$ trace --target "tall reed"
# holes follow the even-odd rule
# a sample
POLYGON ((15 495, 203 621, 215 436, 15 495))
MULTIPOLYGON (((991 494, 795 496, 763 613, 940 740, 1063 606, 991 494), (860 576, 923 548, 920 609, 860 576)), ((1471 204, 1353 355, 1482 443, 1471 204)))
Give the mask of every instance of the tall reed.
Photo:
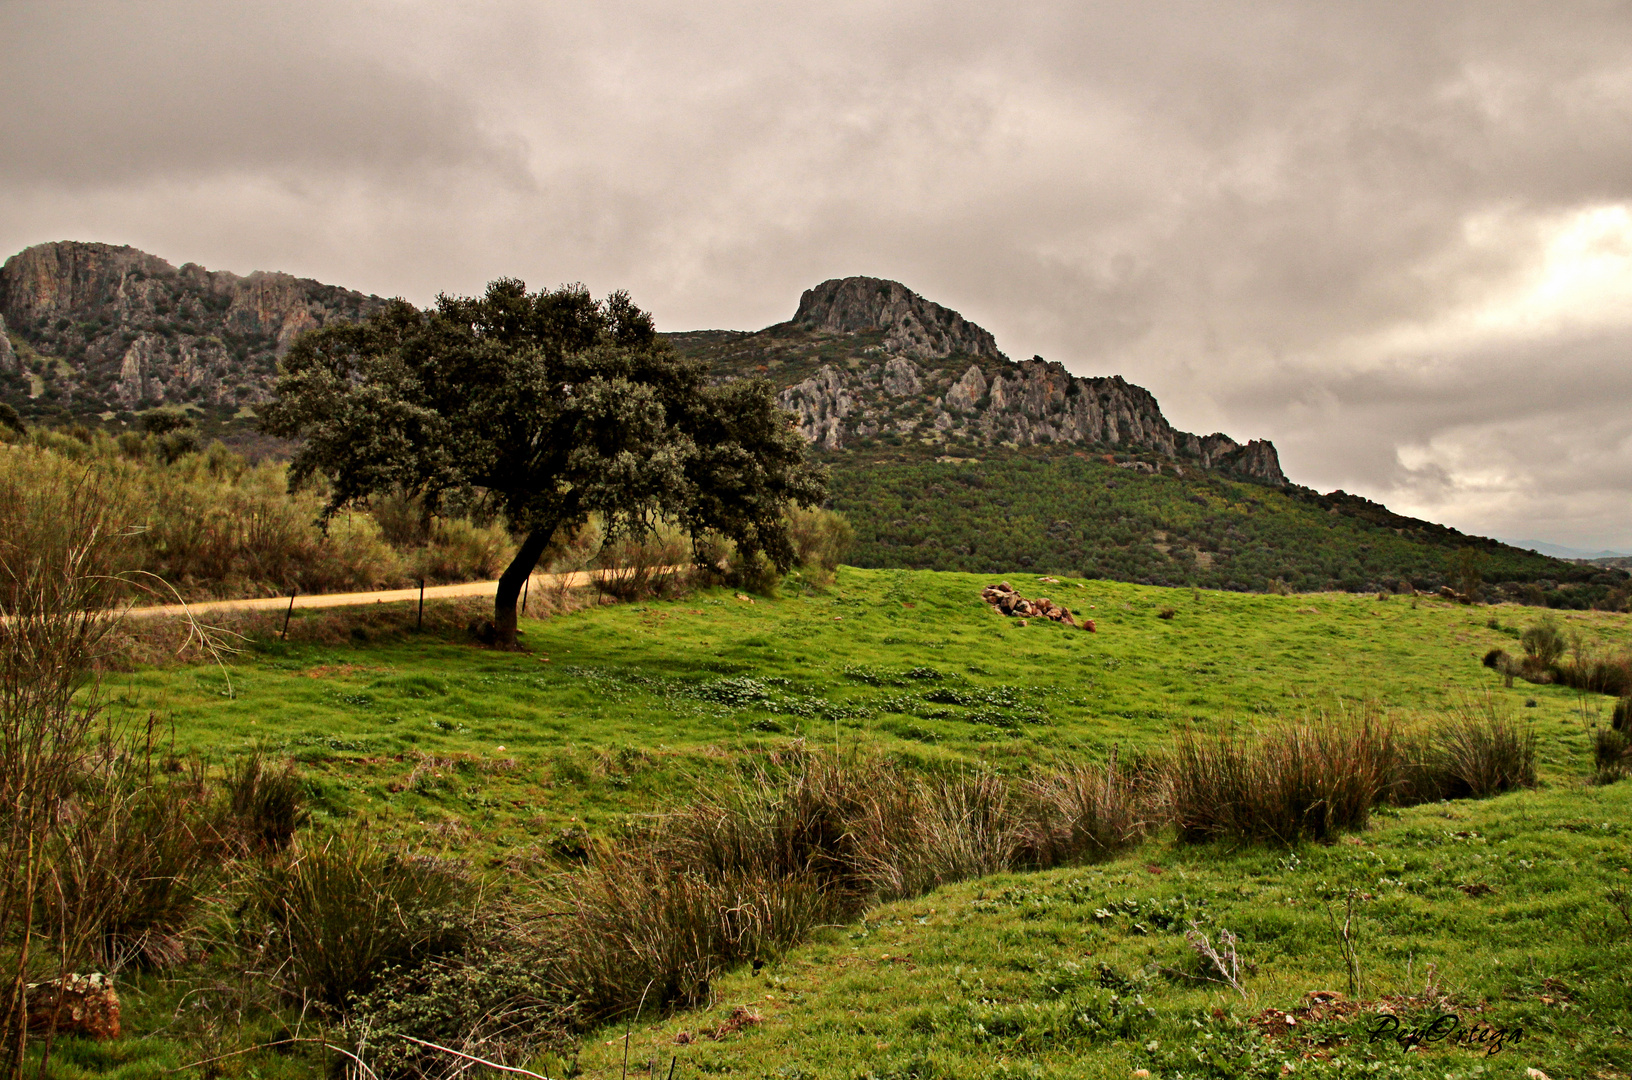
POLYGON ((34 916, 51 881, 50 849, 63 829, 63 811, 88 767, 88 737, 102 710, 94 669, 123 595, 120 562, 121 507, 116 493, 96 475, 59 460, 40 464, 26 459, 30 451, 12 448, 0 477, 0 867, 0 1002, 0 1057, 13 1076, 20 1076, 27 1038, 25 986, 33 977, 60 974, 74 959, 55 942, 37 936, 34 916))
POLYGON ((1282 724, 1252 738, 1236 729, 1207 734, 1186 730, 1176 737, 1170 768, 1172 818, 1182 840, 1192 842, 1223 838, 1290 844, 1302 840, 1332 840, 1339 832, 1365 827, 1371 811, 1390 788, 1396 754, 1396 734, 1393 724, 1372 709, 1353 717, 1325 718, 1282 724))

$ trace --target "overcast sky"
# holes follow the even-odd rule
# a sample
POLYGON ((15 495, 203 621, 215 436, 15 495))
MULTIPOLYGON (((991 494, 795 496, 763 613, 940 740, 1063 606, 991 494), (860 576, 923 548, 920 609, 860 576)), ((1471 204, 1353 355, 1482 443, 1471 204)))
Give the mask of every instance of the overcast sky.
POLYGON ((131 244, 170 260, 241 272, 271 268, 421 303, 510 274, 539 287, 580 280, 599 293, 626 286, 664 329, 757 328, 791 317, 802 290, 831 276, 891 277, 987 326, 1012 358, 1041 354, 1081 374, 1120 374, 1151 389, 1179 428, 1274 440, 1295 482, 1356 492, 1471 532, 1632 551, 1632 8, 1624 3, 1082 3, 450 3, 0 3, 0 255, 61 238, 131 244))

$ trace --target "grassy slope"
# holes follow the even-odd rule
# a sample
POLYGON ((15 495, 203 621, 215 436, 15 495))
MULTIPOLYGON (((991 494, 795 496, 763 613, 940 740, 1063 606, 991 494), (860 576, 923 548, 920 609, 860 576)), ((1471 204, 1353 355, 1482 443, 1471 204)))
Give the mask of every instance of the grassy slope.
MULTIPOLYGON (((137 714, 155 706, 173 720, 178 748, 225 752, 259 741, 293 752, 311 767, 333 811, 414 820, 448 818, 528 829, 581 816, 598 822, 671 795, 688 774, 716 769, 720 753, 802 737, 822 743, 859 740, 914 759, 1018 763, 1160 740, 1178 720, 1293 716, 1370 701, 1408 713, 1430 712, 1485 690, 1536 719, 1559 763, 1585 753, 1585 721, 1606 714, 1609 701, 1556 688, 1503 688, 1477 659, 1535 618, 1533 611, 1327 594, 1285 597, 1142 587, 1095 580, 1043 585, 1024 575, 1009 578, 1026 595, 1048 594, 1097 621, 1096 635, 1037 621, 1024 628, 989 611, 976 596, 989 578, 975 575, 845 569, 831 592, 748 602, 717 590, 682 601, 596 608, 545 622, 523 622, 531 653, 503 655, 435 639, 332 647, 293 643, 248 651, 226 668, 147 669, 109 682, 121 708, 137 714), (484 795, 466 798, 448 776, 393 794, 423 755, 462 761, 484 795), (930 669, 942 679, 907 677, 912 668, 930 669)), ((1571 614, 1565 624, 1613 641, 1626 638, 1627 617, 1593 612, 1571 614)))
MULTIPOLYGON (((1289 852, 1260 849, 1235 852, 1156 845, 1102 866, 990 878, 874 910, 860 926, 836 929, 756 973, 739 970, 716 985, 716 1007, 637 1027, 629 1051, 635 1061, 680 1059, 683 1074, 809 1077, 1009 1076, 1121 1078, 1142 1067, 1159 1076, 1277 1076, 1288 1065, 1302 1075, 1388 1075, 1520 1077, 1537 1065, 1553 1077, 1623 1077, 1632 1065, 1632 991, 1624 977, 1632 952, 1632 928, 1604 901, 1606 887, 1627 882, 1630 784, 1601 789, 1568 788, 1412 809, 1380 822, 1356 842, 1289 852), (1292 1009, 1312 990, 1347 991, 1342 957, 1324 899, 1352 887, 1365 891, 1355 932, 1367 998, 1421 991, 1430 975, 1464 1005, 1483 1004, 1482 1020, 1525 1036, 1487 1060, 1468 1048, 1446 1047, 1408 1056, 1392 1045, 1369 1045, 1364 1021, 1336 1022, 1304 1032, 1316 1041, 1336 1033, 1351 1039, 1324 1064, 1300 1060, 1310 1045, 1264 1043, 1241 1023, 1264 1008, 1292 1009), (1239 934, 1249 997, 1190 978, 1201 970, 1181 935, 1193 918, 1216 940, 1220 926, 1239 934), (1101 1035, 1074 1018, 1112 1016, 1106 969, 1133 1014, 1126 1030, 1101 1035), (764 1021, 738 1034, 680 1045, 676 1038, 715 1028, 740 1006, 754 1010, 764 1021), (1494 891, 1474 897, 1458 888, 1480 884, 1494 891)), ((586 1041, 582 1063, 589 1076, 617 1076, 621 1061, 621 1030, 609 1029, 586 1041)))
MULTIPOLYGON (((1046 591, 1098 620, 1098 634, 998 618, 975 599, 984 576, 845 569, 834 591, 749 603, 717 590, 676 602, 598 608, 526 626, 532 654, 506 655, 425 639, 340 646, 290 645, 244 655, 227 667, 238 697, 227 699, 222 671, 203 666, 113 676, 122 711, 160 707, 174 720, 177 745, 223 755, 260 740, 301 756, 328 818, 375 826, 497 867, 536 857, 554 831, 577 820, 607 830, 625 815, 683 798, 689 783, 728 770, 735 753, 800 737, 868 746, 914 761, 987 761, 1009 770, 1064 754, 1095 754, 1114 743, 1150 744, 1187 718, 1262 720, 1375 700, 1403 714, 1427 713, 1484 691, 1537 724, 1545 790, 1479 803, 1417 808, 1382 822, 1358 844, 1286 852, 1175 848, 1159 840, 1110 865, 971 883, 873 912, 865 927, 838 929, 759 973, 735 973, 718 986, 719 1013, 750 1003, 767 1022, 735 1036, 678 1047, 673 1036, 718 1022, 693 1013, 638 1031, 633 1057, 679 1053, 686 1068, 754 1076, 945 1075, 1125 1075, 1131 1066, 1174 1075, 1173 1049, 1238 1040, 1230 1021, 1266 1006, 1291 1007, 1307 989, 1344 989, 1342 967, 1318 898, 1351 882, 1373 894, 1360 919, 1362 961, 1375 993, 1420 987, 1425 963, 1438 963, 1447 986, 1533 1032, 1532 1041, 1493 1060, 1491 1075, 1511 1075, 1521 1060, 1564 1076, 1632 1070, 1622 991, 1609 972, 1624 970, 1632 927, 1618 940, 1602 929, 1605 889, 1630 865, 1624 832, 1632 784, 1586 789, 1587 726, 1609 703, 1554 687, 1502 687, 1477 659, 1535 613, 1333 595, 1274 597, 1010 577, 1028 596, 1046 591), (1180 893, 1242 936, 1251 1002, 1145 968, 1191 969, 1181 938, 1152 921, 1150 902, 1172 914, 1180 893), (1087 1035, 1068 1018, 1109 1008, 1097 981, 1101 961, 1131 981, 1155 1014, 1116 1039, 1087 1035), (1550 976, 1570 987, 1568 1008, 1538 998, 1550 976), (1098 920, 1094 912, 1132 897, 1143 907, 1098 920), (1454 888, 1477 881, 1497 890, 1477 899, 1454 888), (970 706, 924 701, 949 689, 970 706), (913 668, 934 668, 942 680, 906 677, 913 668)), ((1608 642, 1629 641, 1628 617, 1586 612, 1565 624, 1608 642)), ((610 1030, 586 1041, 582 1064, 592 1075, 618 1072, 610 1030)), ((156 988, 132 1019, 160 1022, 169 992, 156 988)), ((180 1064, 173 1049, 145 1059, 180 1064)))
MULTIPOLYGON (((1390 512, 1356 497, 1297 489, 1279 490, 1190 468, 1185 477, 1139 474, 1082 454, 1006 455, 962 464, 899 460, 859 460, 852 455, 832 455, 833 505, 847 515, 858 533, 853 558, 860 565, 979 571, 1015 566, 1158 584, 1267 591, 1278 578, 1298 592, 1321 589, 1376 590, 1407 578, 1428 589, 1447 581, 1451 555, 1466 545, 1482 551, 1487 582, 1589 581, 1604 568, 1579 566, 1390 512)), ((1580 607, 1606 591, 1589 586, 1553 594, 1556 607, 1574 593, 1580 607)))

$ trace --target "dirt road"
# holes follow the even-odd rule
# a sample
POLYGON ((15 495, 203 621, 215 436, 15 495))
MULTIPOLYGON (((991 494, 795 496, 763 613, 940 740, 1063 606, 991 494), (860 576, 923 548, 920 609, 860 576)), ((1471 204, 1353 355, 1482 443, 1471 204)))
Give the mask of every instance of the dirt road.
MULTIPOLYGON (((133 617, 156 617, 238 610, 287 610, 290 604, 289 595, 276 597, 148 606, 131 608, 127 614, 133 617)), ((335 594, 295 595, 293 606, 298 609, 320 608, 409 601, 417 601, 421 595, 419 587, 405 589, 335 594)), ((490 580, 424 588, 425 600, 470 597, 492 597, 496 591, 498 582, 490 580)), ((571 589, 588 585, 592 579, 588 571, 568 574, 534 574, 531 580, 533 585, 543 589, 563 585, 571 589)))

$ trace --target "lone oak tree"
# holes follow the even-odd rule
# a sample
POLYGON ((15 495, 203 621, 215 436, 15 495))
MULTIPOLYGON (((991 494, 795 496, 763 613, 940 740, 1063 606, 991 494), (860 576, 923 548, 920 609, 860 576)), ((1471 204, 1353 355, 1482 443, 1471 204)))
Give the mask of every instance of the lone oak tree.
POLYGON ((680 358, 656 334, 652 320, 621 291, 596 302, 581 285, 529 294, 521 280, 499 279, 479 298, 438 297, 435 309, 423 312, 397 299, 364 323, 332 325, 303 334, 287 353, 263 430, 303 441, 291 464, 291 488, 320 473, 331 483, 325 517, 376 494, 398 491, 420 497, 432 511, 447 493, 475 488, 493 496, 520 540, 518 553, 500 578, 493 615, 497 642, 513 647, 520 590, 557 531, 601 515, 609 535, 645 531, 661 517, 676 521, 695 538, 711 531, 734 541, 745 559, 766 558, 782 572, 795 558, 784 520, 789 504, 816 505, 826 496, 826 471, 807 462, 804 441, 763 380, 709 385, 702 364, 680 358))

